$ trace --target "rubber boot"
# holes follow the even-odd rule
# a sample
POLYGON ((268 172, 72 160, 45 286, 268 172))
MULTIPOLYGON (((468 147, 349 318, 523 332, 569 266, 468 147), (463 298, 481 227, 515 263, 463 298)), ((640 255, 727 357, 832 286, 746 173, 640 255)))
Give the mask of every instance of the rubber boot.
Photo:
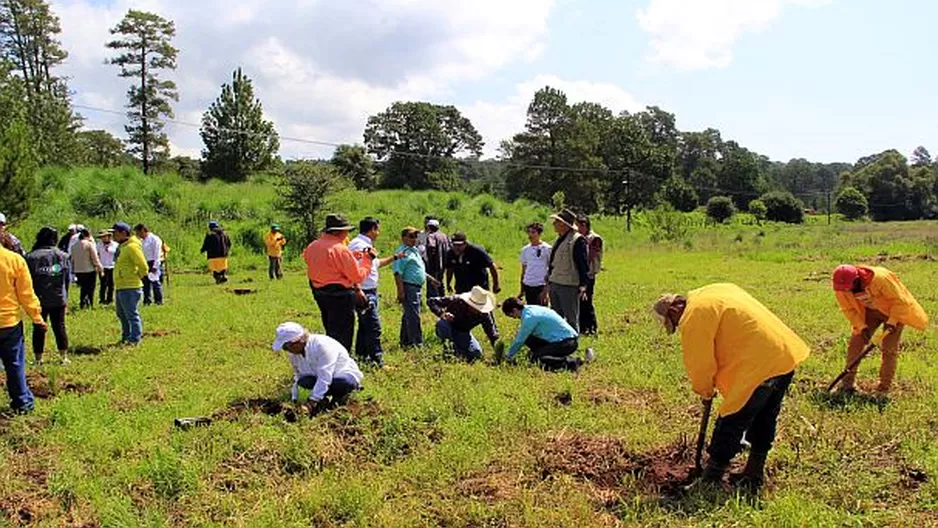
POLYGON ((767 453, 762 453, 750 452, 747 463, 743 471, 732 479, 735 486, 742 488, 751 493, 756 494, 764 484, 765 480, 765 466, 767 457, 767 453))

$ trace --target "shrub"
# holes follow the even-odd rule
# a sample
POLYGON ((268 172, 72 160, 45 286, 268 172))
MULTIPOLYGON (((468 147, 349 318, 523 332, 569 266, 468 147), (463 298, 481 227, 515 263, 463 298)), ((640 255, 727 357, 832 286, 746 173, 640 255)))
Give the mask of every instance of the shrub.
POLYGON ((853 187, 845 187, 837 197, 835 203, 836 210, 848 220, 857 220, 865 217, 868 213, 868 202, 866 198, 860 191, 853 187))
POLYGON ((282 179, 278 186, 280 198, 277 204, 277 208, 287 214, 290 219, 302 226, 306 241, 315 239, 318 233, 317 224, 320 214, 327 204, 331 194, 342 188, 341 177, 331 166, 306 162, 293 162, 287 164, 284 170, 282 179))
POLYGON ((239 231, 237 237, 238 245, 242 246, 255 254, 264 254, 266 250, 266 246, 261 229, 256 229, 248 227, 239 231))
POLYGON ((131 212, 133 209, 132 205, 123 203, 116 195, 114 191, 107 189, 98 190, 90 189, 84 189, 73 196, 71 201, 74 211, 80 216, 103 218, 116 216, 120 213, 125 212, 131 212))
POLYGON ((758 222, 766 221, 767 213, 767 208, 764 202, 759 199, 755 199, 748 203, 748 207, 749 211, 758 222))
POLYGON ((723 223, 730 218, 736 213, 736 209, 731 199, 725 196, 717 196, 710 198, 707 204, 707 216, 717 223, 723 223))
POLYGON ((453 211, 457 210, 461 208, 462 202, 459 196, 453 196, 448 199, 446 206, 447 210, 453 211))
POLYGON ((804 223, 804 204, 789 192, 777 191, 772 191, 760 197, 766 208, 766 218, 771 221, 775 221, 795 224, 804 223))
POLYGON ((480 216, 489 217, 493 217, 495 214, 495 203, 490 200, 486 200, 481 203, 479 210, 480 216))
POLYGON ((651 230, 650 240, 655 243, 664 241, 669 242, 673 242, 686 239, 688 232, 688 222, 684 215, 675 211, 669 206, 662 206, 649 212, 647 218, 648 223, 651 230))
POLYGON ((698 195, 694 188, 681 178, 677 177, 673 177, 664 184, 662 191, 662 195, 665 201, 671 205, 675 210, 683 212, 692 212, 697 208, 698 202, 698 195))
POLYGON ((551 202, 555 211, 560 211, 564 209, 565 205, 565 193, 562 191, 558 191, 553 194, 551 198, 551 202))

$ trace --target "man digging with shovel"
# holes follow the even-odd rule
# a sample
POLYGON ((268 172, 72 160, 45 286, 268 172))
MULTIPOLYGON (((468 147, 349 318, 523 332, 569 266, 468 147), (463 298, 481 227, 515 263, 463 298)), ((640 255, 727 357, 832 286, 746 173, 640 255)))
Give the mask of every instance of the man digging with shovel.
POLYGON ((858 365, 864 356, 871 351, 872 347, 866 348, 878 327, 884 326, 886 332, 881 343, 882 359, 876 396, 885 397, 890 390, 897 366, 899 342, 904 325, 925 331, 929 322, 927 314, 895 274, 886 268, 861 266, 841 265, 834 270, 832 283, 838 303, 847 319, 851 322, 853 333, 848 346, 847 368, 842 378, 841 391, 845 393, 856 393, 855 379, 858 365))
POLYGON ((700 478, 704 483, 719 484, 734 457, 740 452, 743 435, 752 446, 744 471, 731 480, 753 492, 757 492, 764 482, 765 463, 776 434, 777 420, 784 396, 792 380, 795 367, 809 356, 809 347, 772 312, 741 288, 732 284, 713 284, 690 292, 686 297, 672 294, 661 296, 652 309, 669 333, 680 331, 684 364, 694 391, 703 398, 706 409, 718 391, 723 397, 708 451, 709 458, 700 478))

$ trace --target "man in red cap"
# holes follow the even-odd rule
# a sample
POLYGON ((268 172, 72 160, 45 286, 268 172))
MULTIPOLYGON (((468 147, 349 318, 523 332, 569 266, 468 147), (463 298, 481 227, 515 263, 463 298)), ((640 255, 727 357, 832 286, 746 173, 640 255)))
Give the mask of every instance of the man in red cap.
MULTIPOLYGON (((859 356, 870 341, 874 332, 882 325, 887 333, 881 344, 882 356, 879 385, 876 390, 877 394, 884 396, 890 390, 897 366, 899 340, 905 325, 924 331, 928 324, 927 314, 895 274, 886 268, 848 265, 840 265, 833 272, 833 288, 842 311, 852 325, 853 334, 849 343, 847 362, 848 366, 859 356)), ((841 390, 845 392, 856 392, 856 367, 843 378, 841 390)))

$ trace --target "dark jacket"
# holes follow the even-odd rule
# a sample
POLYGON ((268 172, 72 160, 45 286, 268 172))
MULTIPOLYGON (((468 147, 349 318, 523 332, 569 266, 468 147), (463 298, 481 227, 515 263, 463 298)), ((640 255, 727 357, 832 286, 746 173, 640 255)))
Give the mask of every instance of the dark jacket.
POLYGON ((208 259, 228 257, 231 244, 230 239, 226 233, 220 229, 207 234, 204 239, 200 252, 206 253, 208 259))
POLYGON ((493 314, 485 314, 472 310, 460 296, 447 296, 427 299, 427 305, 436 316, 441 317, 445 311, 455 316, 452 325, 453 329, 460 332, 469 332, 477 326, 481 325, 486 335, 493 344, 500 338, 493 314))
POLYGON ((65 252, 53 247, 46 247, 37 249, 29 253, 26 257, 27 264, 32 278, 34 291, 39 300, 42 307, 55 308, 67 305, 67 298, 69 279, 69 257, 65 252))

